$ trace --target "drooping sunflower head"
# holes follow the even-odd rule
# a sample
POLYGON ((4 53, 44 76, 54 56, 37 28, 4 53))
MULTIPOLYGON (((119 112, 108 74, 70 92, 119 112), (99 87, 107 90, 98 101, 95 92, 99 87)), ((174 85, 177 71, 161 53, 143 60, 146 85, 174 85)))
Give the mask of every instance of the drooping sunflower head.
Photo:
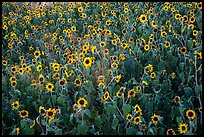
POLYGON ((39 109, 39 113, 43 115, 45 115, 46 111, 46 109, 42 106, 40 106, 39 109))
POLYGON ((166 135, 176 135, 175 131, 171 128, 166 131, 166 135))
POLYGON ((109 93, 110 92, 106 91, 103 96, 104 100, 108 100, 110 96, 109 97, 109 93))
POLYGON ((177 103, 180 101, 180 97, 179 96, 175 96, 174 98, 174 102, 177 103))
POLYGON ((36 50, 34 53, 35 58, 39 58, 41 54, 40 51, 41 50, 36 50))
POLYGON ((87 100, 84 98, 82 98, 80 97, 77 102, 79 108, 83 108, 81 107, 85 108, 87 104, 87 100))
POLYGON ((142 111, 142 110, 138 104, 137 103, 134 107, 134 112, 136 112, 137 113, 142 111))

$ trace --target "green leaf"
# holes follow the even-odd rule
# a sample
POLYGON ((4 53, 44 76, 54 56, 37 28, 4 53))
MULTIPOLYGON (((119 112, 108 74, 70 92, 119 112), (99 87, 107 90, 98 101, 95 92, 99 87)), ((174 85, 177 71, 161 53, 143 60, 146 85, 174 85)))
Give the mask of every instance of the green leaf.
POLYGON ((136 134, 137 135, 143 135, 143 132, 138 131, 136 134))
POLYGON ((128 104, 125 104, 125 106, 124 104, 122 108, 123 112, 124 117, 125 116, 130 112, 131 108, 132 107, 128 104))
POLYGON ((20 122, 21 127, 23 128, 27 123, 25 119, 22 119, 20 122))
POLYGON ((181 117, 177 117, 176 120, 178 124, 181 123, 183 123, 183 121, 181 117))
POLYGON ((198 97, 201 93, 202 89, 202 85, 196 85, 195 88, 195 92, 198 97))
POLYGON ((100 128, 102 125, 102 120, 100 116, 100 115, 96 117, 95 116, 95 121, 96 127, 100 128))
POLYGON ((180 72, 182 73, 179 73, 179 77, 182 81, 183 83, 185 81, 185 77, 184 72, 180 72))
POLYGON ((118 119, 114 114, 114 119, 112 123, 112 127, 115 131, 117 125, 118 125, 119 120, 118 119))
POLYGON ((193 92, 192 88, 188 87, 185 87, 184 90, 187 97, 188 99, 193 93, 193 92))
POLYGON ((60 96, 57 98, 57 102, 61 105, 65 104, 64 103, 64 97, 60 96))
POLYGON ((84 112, 90 119, 91 117, 91 113, 89 109, 85 109, 84 112))
POLYGON ((33 105, 35 109, 38 113, 38 106, 36 102, 32 102, 32 107, 33 105))
POLYGON ((57 128, 59 129, 55 130, 55 135, 62 135, 62 129, 57 128))
POLYGON ((135 128, 129 127, 131 128, 127 128, 126 130, 126 134, 129 135, 136 135, 137 131, 135 128))
POLYGON ((86 123, 84 122, 82 123, 81 124, 77 126, 77 130, 79 134, 84 135, 85 135, 85 134, 88 129, 88 127, 86 123))
POLYGON ((108 115, 115 114, 116 113, 116 109, 113 105, 109 105, 107 108, 108 113, 110 114, 108 115))

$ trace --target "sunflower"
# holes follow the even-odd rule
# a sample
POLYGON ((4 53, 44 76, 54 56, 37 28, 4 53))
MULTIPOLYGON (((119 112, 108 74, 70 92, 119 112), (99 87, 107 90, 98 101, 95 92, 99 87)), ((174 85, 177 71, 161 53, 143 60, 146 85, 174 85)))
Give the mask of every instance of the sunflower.
POLYGON ((16 101, 12 103, 12 109, 18 109, 20 106, 19 101, 16 101))
POLYGON ((103 90, 105 88, 105 84, 103 83, 99 83, 98 86, 99 89, 101 85, 103 90))
POLYGON ((142 123, 141 117, 139 116, 138 116, 134 118, 134 124, 137 125, 140 123, 142 123))
POLYGON ((125 94, 123 92, 122 94, 119 90, 118 92, 117 90, 116 95, 118 98, 123 98, 121 97, 125 94))
MULTIPOLYGON (((121 78, 121 74, 119 75, 117 75, 115 79, 116 83, 119 83, 121 78)), ((111 70, 111 72, 112 72, 112 71, 111 70)))
POLYGON ((24 74, 24 70, 25 69, 21 68, 18 70, 19 74, 24 74))
POLYGON ((176 75, 174 71, 171 75, 173 80, 175 77, 176 79, 176 75))
POLYGON ((178 129, 178 130, 182 135, 182 133, 186 133, 188 129, 188 125, 185 123, 180 123, 178 129))
POLYGON ((175 131, 171 128, 166 131, 166 135, 176 135, 175 131))
POLYGON ((51 109, 53 108, 48 108, 50 109, 46 110, 46 116, 49 120, 49 121, 53 120, 56 114, 56 112, 55 108, 51 109))
POLYGON ((154 23, 154 19, 151 23, 151 26, 154 28, 156 28, 158 25, 154 23))
POLYGON ((158 123, 159 119, 160 116, 155 114, 151 117, 151 118, 154 125, 156 125, 158 123))
POLYGON ((27 118, 29 114, 29 112, 25 110, 21 110, 23 111, 19 111, 19 114, 20 118, 27 118))
POLYGON ((26 66, 25 71, 28 73, 32 70, 30 66, 26 66))
POLYGON ((164 44, 166 48, 169 48, 170 46, 170 42, 166 41, 165 40, 165 44, 164 44))
POLYGON ((197 30, 193 30, 193 36, 197 36, 198 35, 198 31, 197 30))
POLYGON ((92 59, 89 57, 85 57, 83 63, 86 68, 91 67, 92 63, 92 59))
POLYGON ((76 31, 76 27, 74 26, 72 26, 71 29, 74 33, 76 31))
POLYGON ((179 14, 175 14, 175 18, 176 20, 180 20, 181 19, 181 15, 179 14))
POLYGON ((154 72, 153 71, 150 75, 150 76, 153 80, 156 76, 156 73, 154 72))
POLYGON ((104 83, 105 78, 104 77, 103 75, 102 75, 98 77, 98 82, 100 83, 104 83))
POLYGON ((128 91, 128 98, 133 97, 135 97, 136 93, 134 89, 132 89, 128 91))
POLYGON ((196 54, 198 59, 201 59, 202 61, 202 52, 196 51, 193 53, 196 54))
POLYGON ((100 47, 105 47, 106 45, 106 43, 102 41, 101 43, 100 41, 100 47))
POLYGON ((186 115, 189 120, 193 120, 196 116, 196 115, 195 111, 191 110, 187 110, 186 113, 186 115))
POLYGON ((186 54, 187 50, 187 48, 185 47, 181 47, 183 48, 179 48, 181 49, 179 50, 181 54, 186 54))
POLYGON ((83 12, 83 7, 81 5, 78 9, 78 12, 83 12))
POLYGON ((130 114, 129 113, 126 117, 126 120, 130 122, 133 118, 134 117, 130 114))
POLYGON ((109 97, 109 93, 110 92, 106 91, 103 96, 104 98, 104 100, 108 100, 110 96, 109 97))
POLYGON ((38 111, 42 116, 46 114, 46 109, 42 106, 40 106, 39 109, 39 111, 38 111))
POLYGON ((114 45, 114 47, 117 43, 117 41, 118 40, 115 39, 111 40, 112 45, 114 45))
POLYGON ((168 34, 164 31, 162 31, 161 34, 162 37, 164 37, 168 34))
POLYGON ((147 43, 144 47, 144 50, 147 51, 151 48, 150 47, 147 43))
POLYGON ((108 49, 104 49, 103 52, 104 55, 108 55, 109 54, 109 50, 108 49))
POLYGON ((47 83, 46 85, 46 89, 49 91, 52 91, 54 87, 55 86, 51 83, 47 83))
POLYGON ((134 112, 138 113, 142 111, 142 110, 138 104, 137 103, 134 107, 134 112))
POLYGON ((92 54, 94 54, 95 53, 97 49, 96 50, 96 46, 93 46, 91 50, 92 54))
POLYGON ((40 63, 37 67, 37 71, 40 72, 42 69, 42 65, 40 63))
POLYGON ((34 53, 35 58, 39 58, 41 54, 40 51, 41 50, 36 50, 34 53))
POLYGON ((3 66, 7 66, 7 64, 8 64, 6 60, 2 60, 2 64, 3 66))
POLYGON ((75 86, 77 87, 81 86, 82 83, 81 83, 80 79, 76 78, 74 81, 75 86))
POLYGON ((141 86, 136 86, 136 91, 139 92, 143 89, 142 88, 141 86))
POLYGON ((87 100, 84 98, 82 98, 80 97, 77 102, 79 108, 85 107, 83 108, 85 108, 87 104, 87 100))
POLYGON ((16 81, 12 81, 11 84, 11 86, 15 88, 17 84, 17 82, 16 81))
POLYGON ((16 81, 16 77, 15 76, 13 76, 11 77, 10 78, 11 83, 12 81, 16 81))
POLYGON ((45 79, 43 75, 41 74, 39 74, 39 78, 38 79, 40 83, 43 83, 45 79))
POLYGON ((59 83, 60 86, 64 86, 65 82, 64 80, 60 80, 59 83))
POLYGON ((128 44, 126 43, 121 43, 120 46, 124 49, 128 48, 128 44))
POLYGON ((175 104, 176 103, 180 101, 180 97, 179 96, 175 96, 174 99, 175 104))
POLYGON ((121 60, 125 60, 126 58, 123 52, 121 55, 120 53, 120 58, 121 60))
POLYGON ((197 8, 201 10, 202 10, 202 2, 200 2, 197 4, 197 8))
POLYGON ((12 68, 10 69, 12 73, 13 74, 17 73, 17 67, 16 66, 12 66, 14 67, 10 67, 12 68))
POLYGON ((115 62, 114 61, 111 65, 111 68, 116 69, 118 68, 118 64, 115 62))
POLYGON ((202 112, 202 105, 199 109, 199 112, 202 112))
POLYGON ((147 18, 148 17, 144 14, 142 14, 142 16, 141 14, 139 18, 140 22, 142 22, 143 23, 148 21, 147 18))
POLYGON ((191 16, 189 20, 192 25, 195 21, 196 20, 194 16, 191 16))

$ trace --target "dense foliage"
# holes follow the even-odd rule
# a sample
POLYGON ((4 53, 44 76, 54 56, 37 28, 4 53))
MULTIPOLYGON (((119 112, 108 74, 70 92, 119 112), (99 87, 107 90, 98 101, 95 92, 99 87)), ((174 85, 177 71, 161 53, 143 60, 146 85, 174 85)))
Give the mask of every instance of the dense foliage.
POLYGON ((83 2, 55 2, 51 3, 17 2, 2 2, 2 134, 23 135, 39 134, 44 135, 77 135, 81 134, 104 135, 113 134, 122 135, 126 134, 141 135, 174 135, 184 134, 188 135, 201 134, 202 122, 202 19, 202 2, 83 2))

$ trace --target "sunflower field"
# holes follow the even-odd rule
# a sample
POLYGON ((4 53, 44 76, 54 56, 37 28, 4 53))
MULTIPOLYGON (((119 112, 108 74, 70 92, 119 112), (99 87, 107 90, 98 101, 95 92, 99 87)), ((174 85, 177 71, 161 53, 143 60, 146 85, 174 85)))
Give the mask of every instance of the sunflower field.
POLYGON ((202 2, 47 2, 2 2, 2 127, 2 135, 197 135, 202 134, 202 2))

